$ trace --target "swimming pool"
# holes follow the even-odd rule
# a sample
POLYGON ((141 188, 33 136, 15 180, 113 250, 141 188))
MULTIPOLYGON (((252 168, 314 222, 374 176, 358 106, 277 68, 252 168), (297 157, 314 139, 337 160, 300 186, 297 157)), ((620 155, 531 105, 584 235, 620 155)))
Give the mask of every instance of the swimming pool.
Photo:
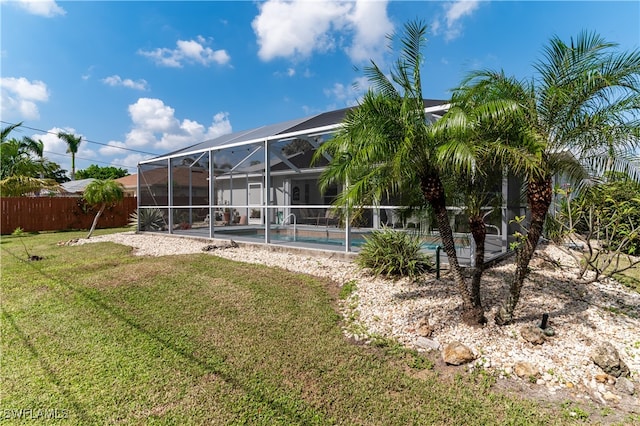
MULTIPOLYGON (((345 247, 345 242, 344 231, 330 230, 322 230, 298 229, 295 238, 292 229, 281 228, 271 229, 270 236, 271 241, 277 241, 294 243, 303 243, 327 245, 339 247, 340 246, 345 247)), ((252 239, 264 240, 264 229, 260 228, 240 229, 224 229, 217 234, 226 234, 238 237, 246 237, 252 239)), ((361 247, 365 242, 368 235, 370 235, 371 231, 352 233, 351 242, 351 247, 361 247)), ((425 241, 422 245, 423 250, 428 250, 435 251, 439 244, 432 241, 425 241)))

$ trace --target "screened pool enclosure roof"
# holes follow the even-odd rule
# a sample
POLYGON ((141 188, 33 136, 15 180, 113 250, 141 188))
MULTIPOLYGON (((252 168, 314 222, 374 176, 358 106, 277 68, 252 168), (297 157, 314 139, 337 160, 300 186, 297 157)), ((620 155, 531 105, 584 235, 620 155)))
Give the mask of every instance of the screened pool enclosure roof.
MULTIPOLYGON (((212 139, 141 162, 143 164, 167 158, 204 152, 213 149, 217 150, 272 140, 279 140, 301 136, 312 136, 330 133, 340 126, 347 112, 356 107, 348 107, 301 118, 231 133, 212 139)), ((445 113, 449 106, 446 101, 425 99, 424 103, 426 112, 431 115, 434 120, 440 118, 445 113)))

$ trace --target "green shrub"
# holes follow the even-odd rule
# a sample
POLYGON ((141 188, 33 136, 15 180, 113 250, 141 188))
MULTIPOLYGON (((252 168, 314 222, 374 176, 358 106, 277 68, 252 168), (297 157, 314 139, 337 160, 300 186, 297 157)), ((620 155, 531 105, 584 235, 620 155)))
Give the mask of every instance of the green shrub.
POLYGON ((130 215, 129 224, 132 227, 138 227, 138 230, 143 231, 157 231, 166 229, 166 223, 163 212, 159 209, 155 208, 149 209, 141 209, 137 210, 130 215))
POLYGON ((433 268, 433 264, 430 257, 421 251, 421 242, 419 236, 415 234, 389 229, 375 231, 366 239, 356 260, 360 267, 370 269, 373 274, 391 277, 399 277, 408 276, 412 278, 433 268))

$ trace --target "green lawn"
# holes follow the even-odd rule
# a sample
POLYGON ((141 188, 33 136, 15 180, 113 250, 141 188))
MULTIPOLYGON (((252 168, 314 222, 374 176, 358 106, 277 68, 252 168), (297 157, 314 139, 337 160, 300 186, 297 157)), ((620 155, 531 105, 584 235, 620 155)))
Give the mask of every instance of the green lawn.
POLYGON ((57 241, 84 236, 84 232, 5 237, 0 241, 2 250, 2 349, 0 415, 9 422, 19 415, 64 417, 64 424, 284 424, 318 425, 337 424, 408 425, 567 424, 561 408, 548 409, 490 392, 484 376, 445 378, 428 369, 430 362, 393 344, 370 347, 351 343, 341 334, 341 318, 335 310, 337 291, 332 284, 312 277, 271 268, 228 261, 205 254, 154 258, 133 257, 128 247, 107 243, 78 246, 56 246, 57 241), (42 256, 44 260, 27 262, 23 242, 30 254, 42 256))
MULTIPOLYGON (((620 274, 618 274, 615 276, 617 280, 621 282, 630 288, 640 293, 640 267, 636 266, 629 269, 620 274)), ((630 264, 626 259, 622 259, 621 263, 624 267, 630 264)))

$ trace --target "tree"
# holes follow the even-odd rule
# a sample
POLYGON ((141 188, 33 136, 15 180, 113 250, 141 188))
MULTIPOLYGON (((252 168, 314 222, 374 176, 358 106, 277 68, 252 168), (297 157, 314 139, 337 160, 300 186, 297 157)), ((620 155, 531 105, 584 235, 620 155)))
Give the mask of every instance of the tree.
POLYGON ((627 175, 619 173, 609 173, 604 182, 588 188, 575 197, 571 197, 572 189, 569 184, 556 188, 555 192, 559 198, 559 208, 553 209, 548 221, 551 225, 551 237, 555 240, 569 245, 573 250, 568 251, 581 265, 576 278, 584 280, 587 270, 594 272, 588 282, 596 281, 603 276, 610 277, 640 264, 640 258, 631 256, 640 254, 640 183, 630 180, 627 175))
POLYGON ((545 49, 543 59, 535 64, 536 76, 531 80, 518 80, 496 71, 473 72, 460 88, 477 98, 488 100, 480 109, 484 108, 485 124, 492 117, 503 123, 510 123, 502 129, 501 142, 514 154, 519 150, 533 152, 530 147, 539 146, 536 167, 520 171, 525 179, 529 214, 528 227, 524 240, 516 250, 516 271, 511 280, 509 294, 496 315, 496 322, 503 325, 512 322, 523 284, 528 274, 528 266, 539 241, 553 195, 552 179, 561 173, 571 180, 577 182, 582 181, 604 164, 609 170, 628 170, 628 161, 618 161, 615 153, 626 152, 640 141, 640 124, 638 109, 640 102, 640 51, 618 52, 614 43, 607 42, 596 34, 584 32, 568 44, 554 36, 545 49))
POLYGON ((20 175, 13 175, 1 180, 0 181, 0 195, 3 197, 18 197, 40 192, 40 191, 45 190, 53 192, 62 192, 62 189, 56 181, 49 179, 44 179, 20 175))
POLYGON ((1 130, 0 153, 0 179, 4 179, 10 176, 17 175, 34 176, 38 175, 39 168, 37 163, 32 156, 35 156, 41 160, 43 159, 44 143, 40 140, 36 141, 31 138, 26 136, 21 139, 12 138, 8 139, 9 133, 23 124, 21 122, 9 126, 1 130))
POLYGON ((59 164, 50 161, 45 158, 41 160, 41 165, 43 172, 43 177, 46 179, 50 179, 60 183, 68 182, 70 179, 66 174, 67 170, 61 168, 59 164))
POLYGON ((453 169, 462 170, 472 168, 473 148, 465 145, 463 140, 453 144, 448 140, 437 138, 431 126, 435 118, 427 116, 424 105, 420 69, 423 59, 422 51, 425 43, 426 26, 420 22, 410 22, 404 26, 404 34, 399 37, 389 36, 390 41, 400 41, 400 55, 388 77, 373 61, 364 71, 372 86, 357 107, 348 112, 333 138, 322 144, 314 156, 316 160, 326 153, 333 158, 319 179, 322 191, 334 184, 344 184, 344 189, 335 200, 335 205, 346 211, 352 219, 361 210, 358 206, 369 204, 379 204, 383 199, 400 198, 410 206, 421 207, 430 206, 434 214, 457 290, 462 299, 464 322, 477 324, 485 321, 481 306, 475 305, 457 259, 453 235, 446 207, 445 191, 441 177, 453 169))
POLYGON ((121 201, 124 197, 124 187, 119 183, 113 180, 95 180, 86 187, 83 197, 90 205, 99 206, 99 209, 94 219, 90 230, 87 236, 88 240, 90 238, 96 227, 99 218, 109 204, 121 201))
POLYGON ((0 143, 2 143, 6 141, 10 133, 14 130, 19 127, 23 124, 23 122, 19 122, 8 126, 4 128, 0 131, 0 143))
POLYGON ((40 140, 36 141, 28 137, 23 137, 22 139, 8 138, 11 131, 18 127, 23 123, 18 123, 2 129, 0 147, 0 190, 3 196, 20 196, 39 192, 44 189, 58 192, 60 188, 52 177, 59 168, 57 164, 49 162, 43 155, 44 143, 40 140))
POLYGON ((79 146, 82 141, 82 137, 76 137, 75 135, 63 132, 59 132, 57 136, 66 143, 68 147, 66 152, 71 154, 71 181, 75 180, 75 155, 78 151, 79 146))
POLYGON ((80 170, 75 174, 78 179, 83 179, 92 178, 101 180, 116 179, 129 175, 128 171, 124 169, 111 166, 103 167, 93 164, 86 169, 80 170))
POLYGON ((471 277, 471 292, 475 306, 481 307, 481 279, 485 269, 485 245, 487 233, 485 218, 497 211, 501 195, 502 174, 507 168, 516 173, 536 170, 538 157, 542 150, 542 145, 533 140, 528 145, 520 144, 513 147, 512 137, 504 137, 512 132, 513 123, 491 112, 501 108, 510 109, 510 104, 503 101, 494 91, 484 92, 478 89, 470 90, 463 83, 461 87, 454 89, 449 109, 442 119, 434 124, 433 128, 438 138, 449 140, 451 144, 461 143, 465 146, 474 147, 474 166, 448 175, 445 180, 449 193, 454 194, 453 202, 462 207, 468 218, 469 229, 474 241, 475 249, 473 267, 471 277))
POLYGON ((38 174, 40 168, 37 161, 32 156, 31 147, 24 140, 10 139, 0 143, 0 179, 4 179, 8 177, 17 175, 28 176, 34 176, 38 174))

